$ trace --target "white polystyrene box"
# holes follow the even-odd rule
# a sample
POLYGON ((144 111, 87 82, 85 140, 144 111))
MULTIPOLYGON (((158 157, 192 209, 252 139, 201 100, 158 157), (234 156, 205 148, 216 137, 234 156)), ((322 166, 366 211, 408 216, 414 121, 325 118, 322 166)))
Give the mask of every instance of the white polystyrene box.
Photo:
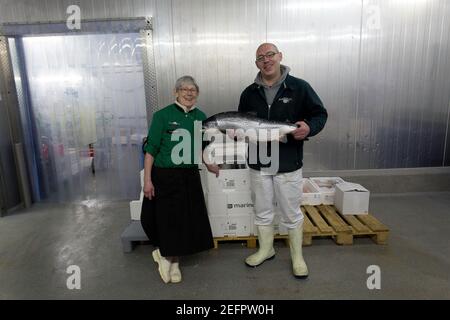
POLYGON ((335 202, 335 186, 336 184, 345 182, 342 178, 338 177, 310 177, 309 179, 315 183, 319 188, 321 194, 322 204, 327 205, 333 205, 335 202))
POLYGON ((368 214, 369 206, 370 191, 358 184, 354 183, 345 182, 335 185, 335 206, 338 211, 342 214, 347 215, 357 215, 368 214))
POLYGON ((302 198, 301 205, 319 205, 322 203, 322 199, 319 187, 312 181, 308 179, 302 179, 302 198))
POLYGON ((244 192, 250 192, 250 173, 248 167, 243 169, 226 169, 220 170, 218 178, 215 174, 205 170, 205 177, 206 191, 211 193, 222 192, 237 192, 235 191, 244 192))
POLYGON ((206 198, 208 213, 211 216, 217 216, 234 215, 238 216, 245 215, 252 215, 254 212, 254 207, 253 202, 251 198, 251 192, 224 192, 212 193, 208 192, 206 198))
POLYGON ((251 234, 252 226, 252 217, 249 215, 239 215, 237 216, 209 216, 210 223, 212 231, 214 237, 233 236, 248 236, 251 234))
POLYGON ((207 208, 208 214, 210 216, 227 216, 227 195, 224 193, 214 193, 206 192, 205 195, 205 200, 207 208))

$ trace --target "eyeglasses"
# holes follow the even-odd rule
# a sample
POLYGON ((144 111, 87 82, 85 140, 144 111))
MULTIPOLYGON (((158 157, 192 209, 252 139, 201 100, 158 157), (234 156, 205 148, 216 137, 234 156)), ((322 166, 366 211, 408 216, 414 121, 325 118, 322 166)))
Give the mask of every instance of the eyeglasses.
POLYGON ((271 59, 278 53, 280 52, 274 52, 270 51, 265 54, 266 55, 261 55, 257 56, 256 60, 257 62, 261 62, 265 60, 265 58, 267 58, 271 59))
POLYGON ((186 94, 187 93, 195 94, 197 93, 197 89, 193 88, 189 89, 187 88, 180 88, 179 91, 181 91, 186 94))

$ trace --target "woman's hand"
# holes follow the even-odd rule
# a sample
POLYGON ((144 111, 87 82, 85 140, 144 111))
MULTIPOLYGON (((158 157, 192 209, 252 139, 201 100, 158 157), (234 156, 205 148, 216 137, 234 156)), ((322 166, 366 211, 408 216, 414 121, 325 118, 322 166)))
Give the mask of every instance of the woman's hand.
POLYGON ((145 181, 144 184, 143 193, 144 191, 144 196, 150 199, 151 200, 155 195, 155 190, 153 185, 151 181, 145 181))
POLYGON ((206 166, 208 171, 215 174, 217 178, 219 175, 219 173, 220 169, 218 165, 214 164, 209 164, 205 163, 206 166))

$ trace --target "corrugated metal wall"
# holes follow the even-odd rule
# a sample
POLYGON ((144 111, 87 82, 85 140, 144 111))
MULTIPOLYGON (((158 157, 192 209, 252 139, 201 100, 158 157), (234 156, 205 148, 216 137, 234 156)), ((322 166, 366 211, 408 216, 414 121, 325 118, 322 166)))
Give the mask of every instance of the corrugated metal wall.
POLYGON ((305 169, 317 170, 392 168, 450 166, 449 117, 450 101, 450 3, 446 0, 170 0, 62 0, 31 1, 21 0, 3 0, 0 4, 0 22, 24 22, 62 20, 67 17, 66 8, 73 4, 79 5, 84 19, 147 16, 154 16, 154 41, 159 103, 161 107, 172 101, 172 86, 179 75, 190 74, 197 78, 201 88, 200 105, 208 114, 236 109, 240 93, 244 87, 252 82, 257 71, 254 62, 254 52, 259 42, 268 41, 277 43, 284 56, 284 63, 292 68, 292 74, 305 79, 316 89, 329 111, 330 117, 325 130, 305 146, 305 169))

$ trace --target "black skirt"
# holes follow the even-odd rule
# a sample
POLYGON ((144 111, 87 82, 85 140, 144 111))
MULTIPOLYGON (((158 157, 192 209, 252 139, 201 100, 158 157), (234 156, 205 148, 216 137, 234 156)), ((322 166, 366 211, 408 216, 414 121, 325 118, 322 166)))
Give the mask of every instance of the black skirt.
POLYGON ((159 248, 162 256, 180 256, 192 254, 213 248, 214 244, 200 179, 199 170, 195 168, 164 168, 152 167, 152 180, 155 190, 155 197, 150 200, 144 196, 141 215, 141 223, 146 234, 153 245, 159 248))

